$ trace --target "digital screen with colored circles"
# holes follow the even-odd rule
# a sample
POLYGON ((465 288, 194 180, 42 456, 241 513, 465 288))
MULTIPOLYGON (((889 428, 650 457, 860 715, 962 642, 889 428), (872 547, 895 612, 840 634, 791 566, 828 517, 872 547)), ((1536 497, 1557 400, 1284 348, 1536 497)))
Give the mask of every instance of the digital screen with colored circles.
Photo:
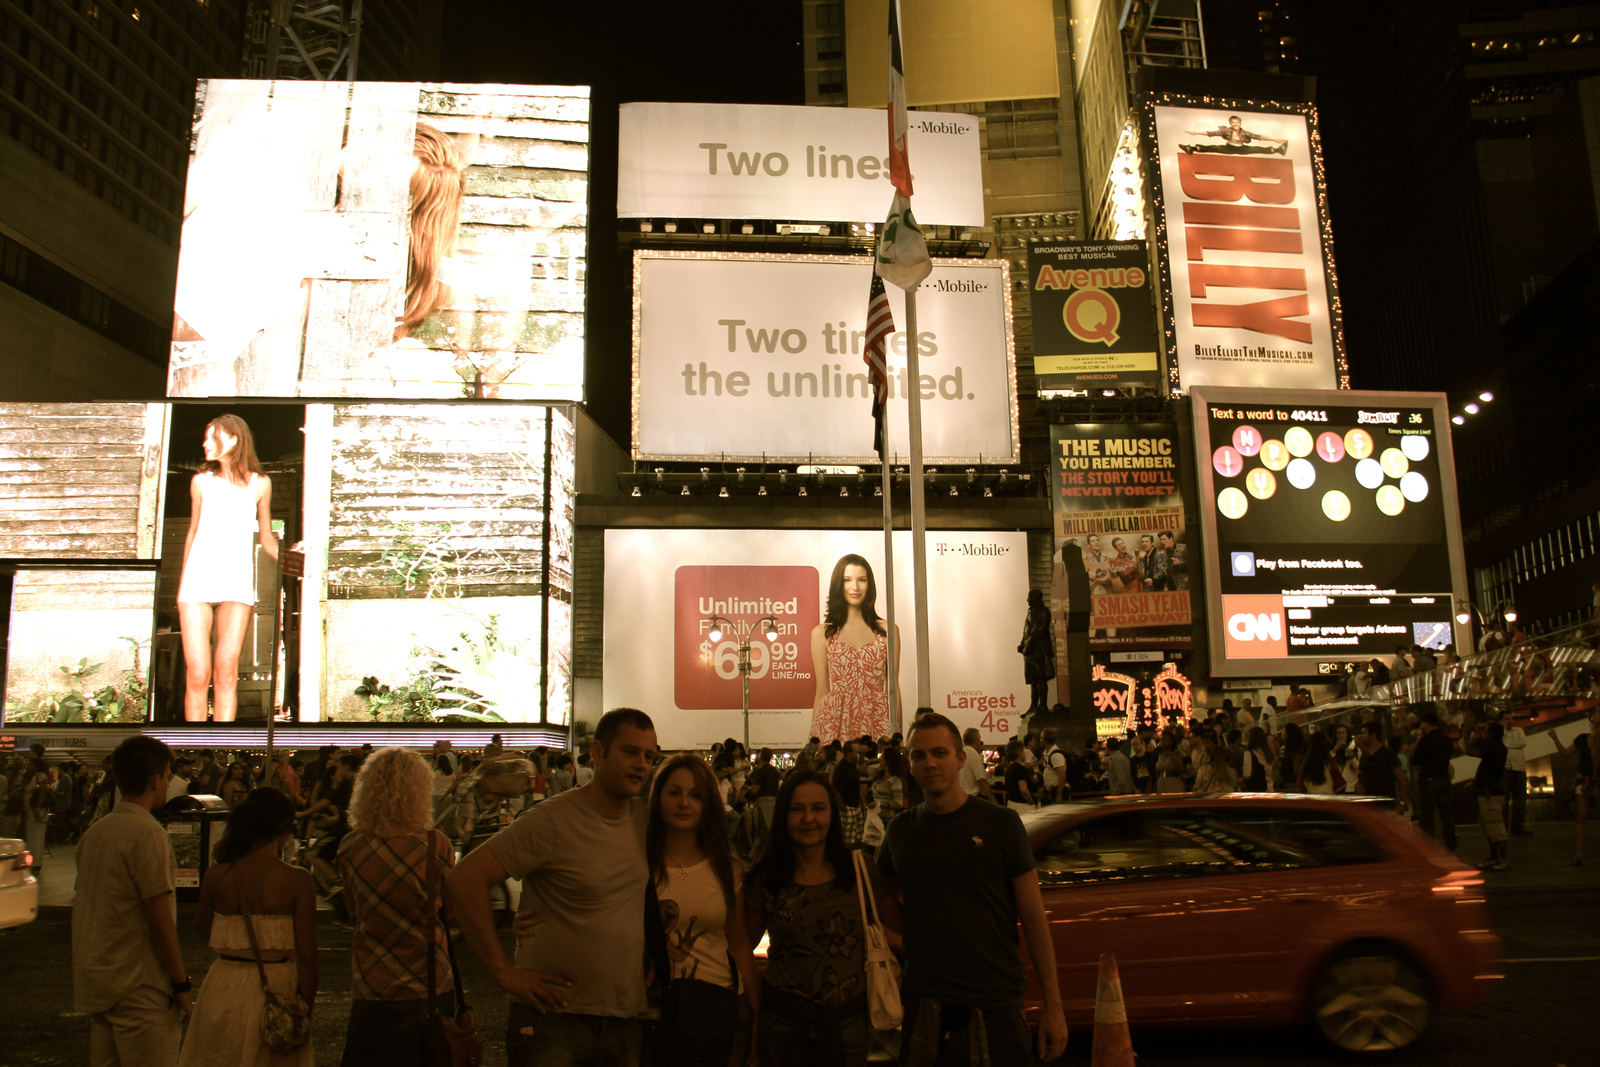
POLYGON ((1244 663, 1259 671, 1266 661, 1285 661, 1285 669, 1334 660, 1390 658, 1399 644, 1451 645, 1454 590, 1464 589, 1453 473, 1443 398, 1435 395, 1195 389, 1194 396, 1202 521, 1211 550, 1206 553, 1214 663, 1244 663))

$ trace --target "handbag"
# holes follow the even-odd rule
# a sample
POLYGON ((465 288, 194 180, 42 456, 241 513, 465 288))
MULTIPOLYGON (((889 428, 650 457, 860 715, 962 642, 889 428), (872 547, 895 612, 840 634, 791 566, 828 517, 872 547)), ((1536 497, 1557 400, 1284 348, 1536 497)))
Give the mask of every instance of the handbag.
POLYGON ((868 1016, 873 1028, 890 1031, 900 1026, 903 1020, 903 1010, 899 986, 901 968, 887 942, 868 875, 866 857, 859 851, 853 851, 852 856, 855 867, 858 899, 861 908, 863 936, 866 944, 866 992, 868 1016))
POLYGON ((311 1038, 310 1010, 297 991, 282 999, 271 990, 265 970, 251 916, 241 902, 241 914, 245 923, 265 1002, 260 1023, 261 1042, 272 1052, 278 1054, 293 1053, 305 1045, 311 1038))
POLYGON ((423 839, 428 859, 428 874, 424 901, 426 938, 428 944, 426 971, 428 1003, 424 1035, 424 1058, 429 1067, 481 1067, 483 1060, 482 1042, 476 1031, 473 1013, 465 1000, 460 971, 447 932, 445 938, 454 984, 457 1010, 454 1019, 444 1015, 438 1009, 436 986, 436 970, 435 931, 444 912, 443 903, 437 910, 431 906, 439 886, 439 863, 431 844, 431 834, 425 834, 423 839))

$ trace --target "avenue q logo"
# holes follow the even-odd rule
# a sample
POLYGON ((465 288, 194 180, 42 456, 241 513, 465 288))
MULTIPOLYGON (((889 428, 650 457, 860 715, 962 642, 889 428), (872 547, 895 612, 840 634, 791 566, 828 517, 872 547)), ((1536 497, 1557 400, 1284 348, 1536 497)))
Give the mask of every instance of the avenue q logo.
POLYGON ((1222 599, 1225 639, 1225 652, 1228 659, 1247 659, 1280 658, 1288 655, 1282 596, 1226 595, 1222 599))

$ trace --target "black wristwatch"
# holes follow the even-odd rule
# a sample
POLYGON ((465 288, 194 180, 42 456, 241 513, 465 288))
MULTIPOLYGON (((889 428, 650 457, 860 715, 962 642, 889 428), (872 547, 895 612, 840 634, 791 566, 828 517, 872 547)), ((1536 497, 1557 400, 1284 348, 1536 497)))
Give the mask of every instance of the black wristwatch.
POLYGON ((192 991, 192 981, 186 977, 183 981, 172 983, 172 992, 175 994, 188 993, 192 991))

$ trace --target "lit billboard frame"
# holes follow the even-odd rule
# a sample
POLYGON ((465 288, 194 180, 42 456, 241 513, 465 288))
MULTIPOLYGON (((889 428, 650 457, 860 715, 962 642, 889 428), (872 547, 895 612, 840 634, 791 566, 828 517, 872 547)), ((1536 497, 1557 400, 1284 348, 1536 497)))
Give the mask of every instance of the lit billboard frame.
MULTIPOLYGON (((1144 94, 1137 104, 1149 215, 1160 289, 1159 310, 1163 334, 1168 391, 1179 396, 1190 386, 1183 377, 1179 355, 1180 341, 1175 325, 1172 224, 1168 218, 1157 124, 1157 109, 1191 108, 1214 112, 1234 112, 1289 116, 1304 119, 1314 189, 1312 199, 1315 209, 1315 234, 1320 246, 1321 273, 1325 288, 1327 327, 1331 336, 1333 374, 1327 387, 1350 390, 1350 379, 1328 203, 1326 176, 1315 104, 1304 102, 1211 97, 1169 92, 1144 94)), ((1212 385, 1214 389, 1239 385, 1212 385)))
MULTIPOLYGON (((1206 618, 1211 674, 1215 678, 1297 677, 1318 675, 1317 665, 1331 660, 1370 659, 1372 654, 1334 651, 1277 657, 1228 659, 1221 565, 1222 545, 1218 527, 1218 481, 1213 464, 1216 452, 1225 445, 1213 439, 1210 410, 1219 405, 1278 411, 1290 416, 1301 410, 1330 407, 1351 408, 1400 408, 1432 414, 1445 548, 1450 582, 1450 602, 1441 608, 1459 653, 1465 657, 1472 649, 1471 628, 1455 622, 1456 600, 1469 595, 1461 532, 1448 400, 1444 394, 1337 390, 1263 390, 1199 386, 1192 391, 1197 479, 1199 486, 1198 513, 1205 546, 1206 618)), ((1309 420, 1291 418, 1277 421, 1311 424, 1309 420)), ((1409 637, 1393 643, 1410 646, 1416 642, 1409 637)), ((1285 609, 1283 622, 1286 630, 1290 619, 1285 609)), ((1386 661, 1392 653, 1378 657, 1386 661)))
MULTIPOLYGON (((858 398, 859 412, 850 426, 861 431, 858 450, 837 449, 837 437, 815 449, 709 447, 700 449, 652 447, 653 436, 644 422, 646 354, 645 274, 648 263, 667 261, 765 265, 789 268, 817 265, 852 267, 860 271, 860 297, 851 297, 846 313, 852 322, 864 326, 871 261, 861 256, 637 250, 634 255, 631 388, 631 453, 634 461, 695 461, 709 459, 778 463, 881 463, 871 444, 873 421, 864 389, 858 398)), ((1020 461, 1020 431, 1011 272, 1008 260, 1000 259, 933 258, 934 274, 921 284, 918 335, 926 338, 936 320, 940 270, 992 272, 1002 315, 995 339, 1004 356, 1003 385, 1005 392, 1006 442, 994 452, 969 449, 959 452, 941 451, 935 442, 936 409, 923 405, 924 461, 935 464, 965 463, 1014 464, 1020 461)), ((903 463, 910 450, 905 428, 906 408, 895 382, 897 367, 903 372, 904 293, 889 286, 888 298, 895 313, 896 334, 890 337, 888 358, 891 380, 891 395, 888 407, 890 463, 903 463)), ((925 347, 921 353, 923 377, 938 377, 933 352, 925 347)), ((857 361, 843 368, 845 380, 865 373, 865 365, 853 354, 848 358, 857 361)), ((959 284, 951 286, 949 291, 977 295, 959 284)), ((749 331, 742 319, 737 325, 749 331)), ((801 331, 785 330, 783 336, 801 331)))

